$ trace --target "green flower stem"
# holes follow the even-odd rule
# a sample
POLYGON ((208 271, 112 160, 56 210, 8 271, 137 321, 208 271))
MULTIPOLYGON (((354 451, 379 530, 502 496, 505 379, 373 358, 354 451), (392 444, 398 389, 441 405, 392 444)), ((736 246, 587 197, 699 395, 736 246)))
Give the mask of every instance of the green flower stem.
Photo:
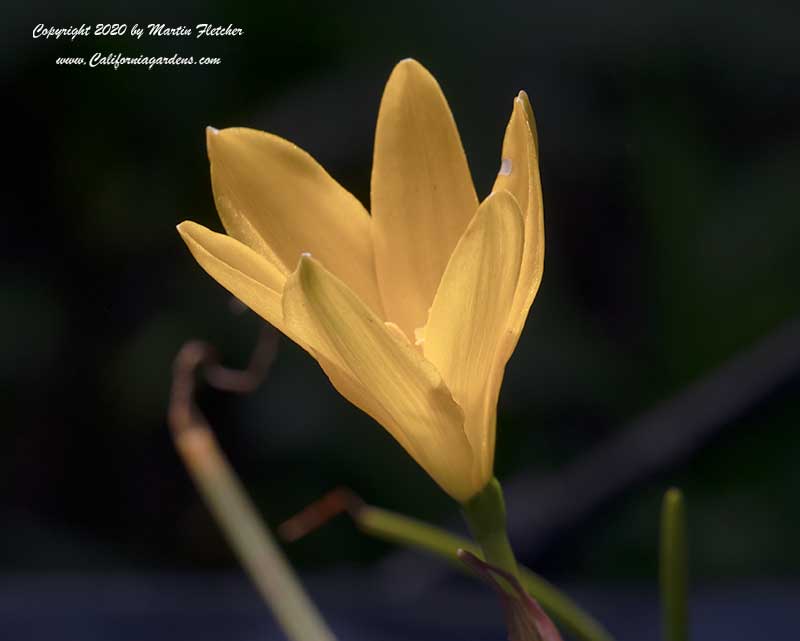
POLYGON ((482 491, 462 505, 462 511, 465 519, 474 538, 480 546, 487 562, 499 568, 520 579, 517 563, 507 535, 506 526, 506 513, 503 493, 499 481, 493 477, 482 491))
MULTIPOLYGON (((483 555, 479 547, 471 541, 415 519, 372 506, 361 505, 350 511, 358 527, 365 533, 380 539, 431 553, 444 559, 461 571, 469 571, 467 567, 457 556, 457 549, 464 549, 483 559, 483 555)), ((563 593, 543 578, 523 567, 518 567, 520 583, 562 627, 576 638, 586 641, 614 641, 612 636, 596 621, 563 593)))
POLYGON ((335 641, 335 637, 324 622, 318 610, 308 596, 270 533, 263 524, 255 508, 221 450, 212 432, 203 426, 193 426, 175 433, 176 446, 199 490, 235 552, 273 612, 280 626, 292 641, 335 641))
POLYGON ((673 488, 666 492, 662 504, 660 542, 660 579, 662 611, 663 638, 667 641, 688 641, 689 635, 688 631, 687 596, 688 572, 685 506, 683 496, 680 490, 673 488))

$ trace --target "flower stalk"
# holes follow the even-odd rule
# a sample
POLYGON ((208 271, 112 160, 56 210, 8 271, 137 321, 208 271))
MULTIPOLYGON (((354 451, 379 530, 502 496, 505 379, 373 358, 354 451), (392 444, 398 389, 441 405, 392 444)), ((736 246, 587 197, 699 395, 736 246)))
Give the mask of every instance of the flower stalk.
MULTIPOLYGON (((277 531, 284 539, 292 541, 303 537, 340 513, 345 512, 351 517, 360 531, 374 538, 432 554, 448 563, 460 571, 470 571, 458 554, 459 549, 471 553, 480 559, 485 560, 481 547, 472 541, 420 520, 385 509, 367 504, 348 490, 340 487, 308 507, 300 513, 280 526, 277 531)), ((519 581, 527 592, 538 601, 547 613, 554 618, 561 628, 577 639, 584 641, 615 641, 609 632, 589 614, 583 610, 568 596, 542 577, 525 567, 517 566, 519 581)))
MULTIPOLYGON (((362 505, 350 513, 361 531, 376 538, 425 551, 445 560, 462 572, 466 567, 457 555, 459 549, 469 551, 484 560, 484 556, 478 545, 466 539, 424 522, 377 507, 362 505)), ((582 641, 615 641, 609 632, 597 621, 561 591, 539 575, 524 567, 517 566, 519 580, 527 592, 536 599, 564 630, 582 641)))
POLYGON ((483 552, 485 560, 492 565, 499 567, 520 580, 519 571, 516 560, 507 535, 505 504, 501 485, 494 476, 481 491, 462 505, 462 511, 471 533, 483 552))

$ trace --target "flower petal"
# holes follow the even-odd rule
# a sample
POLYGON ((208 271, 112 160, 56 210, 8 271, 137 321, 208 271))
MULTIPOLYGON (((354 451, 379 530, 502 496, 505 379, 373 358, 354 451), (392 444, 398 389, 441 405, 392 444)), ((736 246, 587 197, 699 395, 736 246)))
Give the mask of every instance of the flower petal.
POLYGON ((507 190, 515 196, 523 213, 525 228, 525 241, 519 280, 512 309, 511 330, 506 348, 509 356, 513 352, 542 278, 544 255, 544 229, 541 184, 538 163, 538 145, 531 107, 525 92, 521 92, 514 102, 513 112, 507 127, 503 146, 501 171, 494 184, 493 191, 507 190))
POLYGON ((203 269, 236 297, 274 326, 283 331, 281 293, 286 278, 278 266, 237 240, 226 235, 214 232, 192 221, 183 221, 177 229, 193 255, 203 269))
POLYGON ((300 332, 313 349, 330 356, 330 363, 341 370, 336 372, 322 363, 332 381, 340 392, 383 424, 418 463, 456 500, 465 500, 477 491, 471 479, 472 453, 463 430, 463 414, 435 369, 408 342, 395 335, 349 288, 314 259, 304 256, 287 282, 284 292, 284 314, 287 323, 300 332))
POLYGON ((531 132, 534 145, 534 151, 538 160, 539 152, 538 131, 536 121, 528 95, 523 89, 518 94, 518 99, 522 101, 526 116, 531 132))
POLYGON ((451 253, 476 210, 478 203, 467 162, 455 123, 442 91, 433 76, 416 61, 408 59, 397 64, 388 81, 381 102, 377 125, 372 175, 371 194, 376 265, 380 290, 387 318, 399 325, 412 341, 415 329, 425 324, 429 308, 451 253))
POLYGON ((522 255, 524 230, 518 204, 510 192, 500 191, 489 196, 482 204, 453 253, 436 294, 425 331, 424 354, 438 369, 466 416, 465 430, 480 467, 479 474, 486 480, 490 479, 494 449, 494 426, 497 399, 507 357, 504 348, 522 255))
POLYGON ((370 216, 358 200, 342 187, 307 153, 288 141, 264 132, 242 128, 210 130, 207 139, 213 189, 218 212, 228 233, 261 253, 275 256, 285 275, 294 270, 301 253, 312 252, 330 270, 350 285, 359 296, 378 313, 382 312, 375 274, 370 227, 370 216))
POLYGON ((369 389, 360 383, 349 370, 320 353, 313 354, 337 391, 354 405, 374 419, 386 429, 392 436, 413 458, 417 461, 417 444, 409 439, 407 435, 378 401, 369 389))

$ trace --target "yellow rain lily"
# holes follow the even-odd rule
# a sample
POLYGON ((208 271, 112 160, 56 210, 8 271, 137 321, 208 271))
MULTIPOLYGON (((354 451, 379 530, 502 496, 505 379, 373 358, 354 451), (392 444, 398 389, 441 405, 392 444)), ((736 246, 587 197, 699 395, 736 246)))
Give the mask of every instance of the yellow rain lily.
POLYGON ((445 491, 462 504, 481 490, 492 477, 497 400, 505 366, 515 346, 542 276, 544 245, 537 143, 532 112, 525 92, 516 97, 503 144, 501 167, 491 194, 479 204, 453 116, 434 76, 410 58, 397 64, 386 85, 378 116, 371 184, 371 214, 306 152, 273 134, 242 128, 206 131, 215 204, 228 235, 216 233, 187 220, 178 229, 198 263, 226 289, 316 358, 338 391, 386 428, 445 491))

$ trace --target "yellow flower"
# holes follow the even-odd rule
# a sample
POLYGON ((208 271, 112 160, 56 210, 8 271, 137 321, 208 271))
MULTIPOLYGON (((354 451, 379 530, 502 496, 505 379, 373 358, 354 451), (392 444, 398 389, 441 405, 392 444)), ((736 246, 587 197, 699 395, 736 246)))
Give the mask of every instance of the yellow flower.
POLYGON ((501 168, 491 194, 479 205, 460 138, 446 100, 433 76, 415 60, 400 61, 387 81, 378 116, 371 184, 371 215, 310 156, 290 142, 270 134, 245 128, 208 129, 207 141, 215 203, 227 235, 216 233, 188 220, 177 229, 202 267, 225 288, 316 358, 338 391, 385 427, 444 490, 461 503, 478 493, 492 477, 497 401, 505 365, 515 347, 542 276, 544 246, 541 192, 533 116, 525 92, 516 97, 503 144, 501 168))

